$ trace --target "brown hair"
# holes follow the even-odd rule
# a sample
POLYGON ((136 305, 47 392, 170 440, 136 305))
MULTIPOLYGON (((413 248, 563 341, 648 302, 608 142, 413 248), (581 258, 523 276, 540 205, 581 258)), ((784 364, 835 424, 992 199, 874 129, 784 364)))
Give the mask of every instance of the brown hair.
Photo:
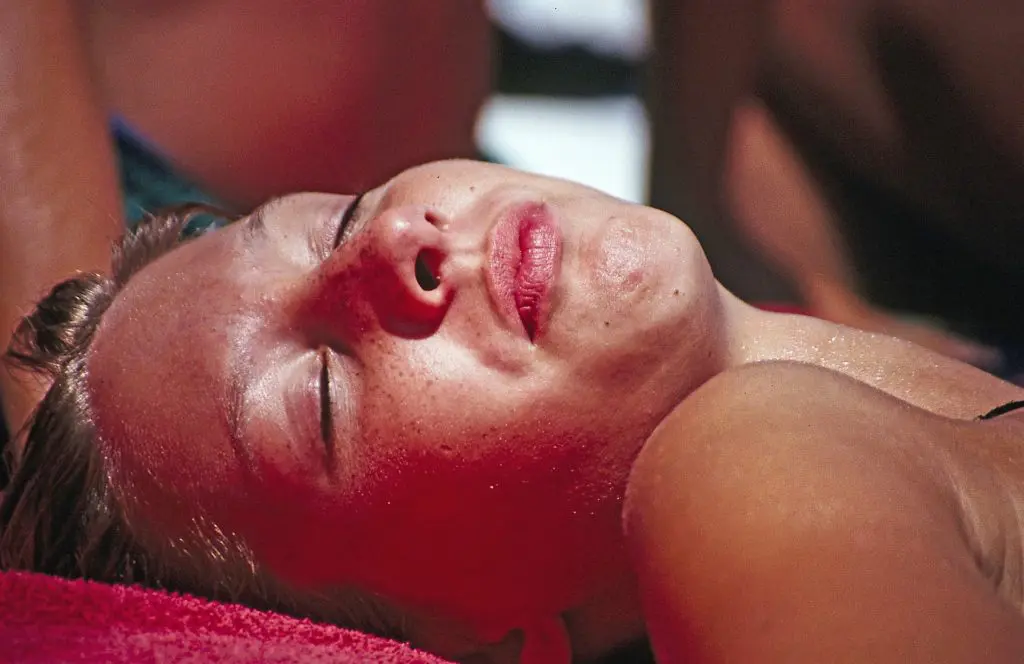
POLYGON ((205 537, 190 543, 170 539, 155 546, 139 538, 127 519, 123 502, 132 498, 112 485, 99 449, 86 384, 86 358, 96 327, 118 293, 137 271, 182 243, 182 229, 198 214, 221 214, 205 206, 190 206, 146 220, 125 236, 114 249, 112 276, 82 274, 59 283, 20 323, 4 358, 13 368, 51 384, 27 425, 10 441, 22 443, 23 451, 10 444, 3 457, 9 472, 9 484, 0 487, 0 570, 18 569, 66 577, 145 586, 188 593, 311 618, 390 636, 399 636, 395 620, 376 600, 347 589, 322 593, 294 592, 261 568, 243 542, 221 533, 215 524, 202 524, 205 537))

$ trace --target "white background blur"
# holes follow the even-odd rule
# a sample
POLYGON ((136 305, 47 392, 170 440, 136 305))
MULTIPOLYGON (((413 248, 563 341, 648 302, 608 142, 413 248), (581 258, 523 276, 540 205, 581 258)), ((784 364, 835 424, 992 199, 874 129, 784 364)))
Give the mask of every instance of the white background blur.
MULTIPOLYGON (((625 199, 642 202, 645 196, 648 146, 648 125, 641 101, 632 95, 615 96, 595 99, 494 95, 485 108, 477 128, 480 146, 504 163, 526 170, 579 181, 625 199)), ((643 58, 647 47, 647 17, 645 0, 488 0, 495 21, 524 41, 542 46, 583 45, 597 52, 621 55, 633 59, 643 58)))

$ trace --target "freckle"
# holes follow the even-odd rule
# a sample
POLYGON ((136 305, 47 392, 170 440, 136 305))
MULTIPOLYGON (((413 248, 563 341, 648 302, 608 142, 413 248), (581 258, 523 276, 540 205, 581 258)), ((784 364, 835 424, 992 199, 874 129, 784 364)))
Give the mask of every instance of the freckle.
POLYGON ((605 327, 609 327, 610 326, 610 322, 608 321, 604 321, 603 324, 605 327))
POLYGON ((475 185, 471 185, 469 188, 469 190, 471 193, 475 193, 476 189, 476 187, 475 185))

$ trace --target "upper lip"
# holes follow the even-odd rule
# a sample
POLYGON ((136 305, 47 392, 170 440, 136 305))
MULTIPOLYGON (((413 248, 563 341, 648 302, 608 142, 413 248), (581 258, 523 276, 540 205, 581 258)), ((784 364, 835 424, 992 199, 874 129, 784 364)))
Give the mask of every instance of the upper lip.
MULTIPOLYGON (((516 300, 524 295, 517 292, 517 286, 521 288, 524 276, 521 272, 523 256, 520 240, 529 223, 536 223, 537 215, 541 215, 543 227, 554 231, 555 253, 555 263, 550 270, 540 270, 542 283, 533 283, 534 289, 540 292, 539 315, 541 325, 548 309, 547 302, 552 284, 556 275, 560 258, 561 237, 554 219, 544 204, 533 202, 520 202, 505 209, 488 235, 486 270, 486 283, 494 306, 512 328, 521 330, 533 339, 537 329, 532 329, 520 313, 516 300)), ((533 270, 531 276, 536 277, 537 270, 533 270)))

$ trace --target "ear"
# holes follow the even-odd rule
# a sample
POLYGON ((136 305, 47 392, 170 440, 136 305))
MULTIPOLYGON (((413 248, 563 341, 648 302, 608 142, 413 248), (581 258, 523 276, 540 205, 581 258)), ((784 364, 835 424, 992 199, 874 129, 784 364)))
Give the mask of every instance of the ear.
POLYGON ((522 628, 523 645, 520 654, 520 664, 571 664, 572 658, 572 651, 570 639, 563 619, 559 614, 527 625, 522 628))

